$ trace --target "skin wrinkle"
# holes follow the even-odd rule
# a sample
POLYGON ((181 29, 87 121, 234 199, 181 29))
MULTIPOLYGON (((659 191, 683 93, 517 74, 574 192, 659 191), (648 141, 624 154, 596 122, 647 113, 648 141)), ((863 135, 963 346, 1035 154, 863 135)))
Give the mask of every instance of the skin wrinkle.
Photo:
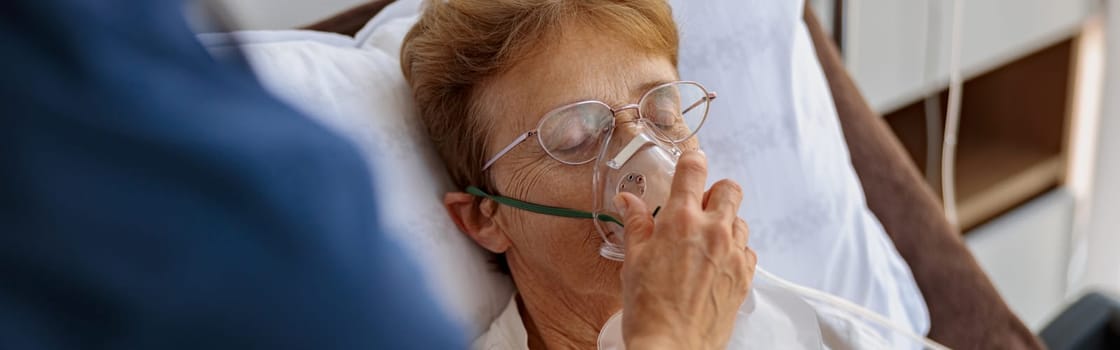
MULTIPOLYGON (((531 189, 538 188, 538 182, 549 174, 555 172, 559 167, 570 166, 552 160, 544 151, 539 148, 539 144, 537 144, 535 156, 516 157, 515 163, 519 166, 508 181, 512 185, 508 187, 521 190, 510 194, 515 198, 529 198, 531 189), (533 158, 530 161, 524 158, 533 158)), ((602 243, 597 229, 588 229, 583 242, 589 247, 588 251, 597 253, 599 244, 602 243)), ((534 232, 523 220, 518 220, 516 226, 519 232, 534 232)), ((512 216, 516 218, 522 218, 516 215, 501 215, 504 211, 498 211, 501 218, 512 216)), ((581 210, 590 211, 591 207, 574 207, 581 210)), ((541 204, 558 206, 563 204, 553 204, 541 201, 541 204)), ((516 208, 508 207, 508 212, 522 210, 516 208)), ((578 221, 582 224, 585 220, 568 219, 578 221)), ((590 181, 588 181, 587 188, 591 187, 590 181)), ((590 166, 586 164, 580 167, 590 166)))
MULTIPOLYGON (((569 336, 556 339, 551 338, 545 343, 562 343, 581 344, 585 346, 557 346, 553 344, 549 348, 595 348, 596 342, 579 341, 583 340, 597 340, 598 331, 601 325, 589 315, 583 314, 576 314, 577 321, 573 322, 569 317, 557 317, 550 311, 541 310, 533 305, 526 303, 525 310, 520 310, 523 314, 528 314, 537 328, 537 335, 549 333, 558 334, 571 334, 575 332, 581 336, 569 336)), ((546 292, 540 293, 535 290, 520 291, 522 298, 550 298, 561 303, 566 308, 570 310, 577 310, 586 306, 587 300, 572 301, 567 298, 555 298, 555 295, 546 292)))

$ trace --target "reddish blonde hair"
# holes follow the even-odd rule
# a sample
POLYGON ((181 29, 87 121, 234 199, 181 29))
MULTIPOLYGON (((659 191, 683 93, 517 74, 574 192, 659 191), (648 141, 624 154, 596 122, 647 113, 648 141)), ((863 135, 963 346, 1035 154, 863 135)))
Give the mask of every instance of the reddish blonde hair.
POLYGON ((480 168, 489 155, 486 145, 493 125, 482 117, 483 106, 478 101, 484 81, 502 73, 536 50, 565 25, 587 25, 651 53, 669 57, 673 65, 677 65, 678 35, 667 0, 437 0, 428 2, 418 22, 406 36, 401 48, 401 64, 404 75, 411 87, 420 117, 455 183, 461 189, 471 184, 494 192, 494 186, 480 168))

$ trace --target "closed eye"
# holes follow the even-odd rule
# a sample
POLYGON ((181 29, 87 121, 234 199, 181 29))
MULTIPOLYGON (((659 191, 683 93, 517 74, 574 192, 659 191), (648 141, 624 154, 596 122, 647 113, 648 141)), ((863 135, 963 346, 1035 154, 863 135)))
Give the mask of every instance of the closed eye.
POLYGON ((584 128, 576 126, 569 126, 561 129, 555 134, 548 148, 554 152, 572 152, 588 146, 588 144, 593 142, 594 138, 591 133, 584 128))

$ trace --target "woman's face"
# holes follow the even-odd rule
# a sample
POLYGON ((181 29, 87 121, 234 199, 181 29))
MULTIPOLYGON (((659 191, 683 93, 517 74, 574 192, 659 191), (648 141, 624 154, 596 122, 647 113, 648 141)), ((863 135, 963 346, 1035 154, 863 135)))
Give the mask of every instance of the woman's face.
MULTIPOLYGON (((582 100, 600 100, 614 107, 637 102, 643 93, 657 84, 677 80, 677 72, 668 57, 648 53, 610 35, 580 26, 575 26, 553 37, 552 41, 505 73, 486 83, 480 97, 493 132, 487 146, 489 156, 506 146, 519 135, 536 127, 542 115, 560 106, 582 100)), ((505 241, 505 245, 482 244, 493 251, 504 252, 519 286, 529 283, 571 291, 579 295, 597 295, 616 299, 620 290, 619 277, 620 263, 602 258, 598 253, 602 240, 592 220, 564 218, 533 213, 500 205, 492 214, 493 225, 505 241)), ((499 193, 505 196, 545 205, 591 211, 595 205, 592 184, 594 162, 580 165, 567 165, 549 157, 534 138, 517 146, 488 169, 499 193)), ((616 114, 616 122, 631 120, 638 117, 633 109, 616 114)), ((630 138, 628 128, 616 128, 615 137, 630 138)), ((680 146, 685 149, 697 148, 694 138, 680 146)))

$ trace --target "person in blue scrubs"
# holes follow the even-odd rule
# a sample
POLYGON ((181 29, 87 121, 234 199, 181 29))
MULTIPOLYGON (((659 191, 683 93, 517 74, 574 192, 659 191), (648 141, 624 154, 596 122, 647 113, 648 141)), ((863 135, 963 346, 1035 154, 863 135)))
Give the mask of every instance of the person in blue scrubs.
POLYGON ((464 334, 435 306, 412 263, 382 232, 366 166, 352 146, 268 94, 244 65, 218 63, 196 41, 184 18, 182 2, 126 0, 6 0, 0 4, 0 121, 0 306, 0 349, 214 349, 219 348, 464 349, 464 334))
MULTIPOLYGON (((353 146, 269 95, 251 73, 243 58, 221 64, 199 45, 184 18, 184 3, 176 0, 9 0, 0 2, 0 172, 0 349, 465 349, 465 333, 445 316, 424 287, 417 268, 383 233, 367 167, 353 146)), ((720 300, 717 304, 738 305, 746 294, 747 283, 723 283, 726 272, 747 260, 695 259, 663 263, 664 252, 673 251, 690 256, 725 256, 733 238, 728 227, 713 235, 705 220, 685 220, 656 228, 651 213, 634 197, 626 218, 632 251, 623 270, 626 313, 651 316, 627 318, 627 343, 642 349, 681 349, 717 338, 727 340, 734 310, 702 307, 689 300, 720 300)), ((706 174, 701 163, 677 174, 680 209, 699 205, 706 174)))

